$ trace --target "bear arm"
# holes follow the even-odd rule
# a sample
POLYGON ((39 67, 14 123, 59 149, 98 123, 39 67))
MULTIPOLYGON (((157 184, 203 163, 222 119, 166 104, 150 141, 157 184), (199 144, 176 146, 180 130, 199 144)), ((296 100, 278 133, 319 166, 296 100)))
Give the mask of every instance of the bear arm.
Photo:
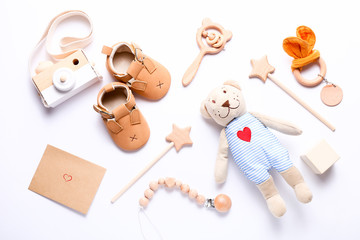
POLYGON ((267 127, 271 128, 285 134, 292 135, 298 135, 302 134, 302 130, 300 129, 295 125, 289 122, 282 120, 274 118, 257 113, 250 112, 252 113, 249 114, 251 114, 255 117, 267 127))
POLYGON ((220 134, 218 151, 216 160, 215 169, 215 181, 218 183, 222 183, 226 181, 228 169, 228 147, 229 149, 228 143, 225 132, 225 127, 221 132, 220 134))

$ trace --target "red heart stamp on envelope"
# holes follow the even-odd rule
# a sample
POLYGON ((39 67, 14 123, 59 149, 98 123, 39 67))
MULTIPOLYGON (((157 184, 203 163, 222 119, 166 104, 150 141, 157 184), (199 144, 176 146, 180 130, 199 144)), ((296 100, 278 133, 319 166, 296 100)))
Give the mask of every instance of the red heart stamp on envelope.
POLYGON ((244 141, 249 142, 251 141, 251 132, 250 128, 246 127, 242 130, 244 131, 238 131, 237 134, 238 138, 244 141))
POLYGON ((72 176, 67 174, 64 174, 63 177, 66 182, 68 182, 72 180, 72 176))

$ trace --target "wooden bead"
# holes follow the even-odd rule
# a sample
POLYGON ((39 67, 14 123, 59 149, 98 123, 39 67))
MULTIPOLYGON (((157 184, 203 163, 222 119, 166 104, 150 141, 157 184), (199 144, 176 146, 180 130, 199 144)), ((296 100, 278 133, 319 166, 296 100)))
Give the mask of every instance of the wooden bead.
POLYGON ((205 201, 205 197, 202 195, 198 195, 196 198, 197 203, 200 205, 204 205, 205 201))
POLYGON ((230 197, 224 194, 219 194, 215 199, 214 201, 215 209, 220 212, 227 212, 231 207, 232 203, 230 197))
POLYGON ((144 196, 149 199, 151 199, 153 197, 154 193, 151 189, 146 189, 144 193, 144 196))
POLYGON ((175 178, 168 177, 165 179, 165 183, 166 187, 171 188, 175 186, 175 178))
POLYGON ((180 186, 182 192, 184 193, 188 193, 190 189, 189 185, 187 184, 182 184, 181 187, 180 186))
POLYGON ((140 198, 139 202, 140 206, 145 207, 148 205, 149 201, 150 200, 145 197, 141 197, 143 198, 140 198))
POLYGON ((159 178, 158 183, 158 184, 163 185, 165 183, 165 179, 163 178, 159 178))
POLYGON ((158 189, 159 185, 157 181, 151 181, 149 185, 149 186, 151 190, 156 191, 158 189))
POLYGON ((192 188, 189 192, 189 197, 192 199, 196 198, 198 195, 198 194, 197 190, 193 189, 192 188))
POLYGON ((176 180, 175 183, 176 187, 179 187, 180 188, 182 184, 183 183, 179 180, 176 180))

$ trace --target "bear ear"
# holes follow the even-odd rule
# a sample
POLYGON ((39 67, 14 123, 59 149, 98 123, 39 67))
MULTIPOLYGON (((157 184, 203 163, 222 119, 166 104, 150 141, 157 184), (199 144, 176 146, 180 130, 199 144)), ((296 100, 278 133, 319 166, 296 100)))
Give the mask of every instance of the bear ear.
POLYGON ((211 117, 208 112, 206 106, 205 107, 206 100, 202 101, 200 109, 201 114, 204 118, 208 119, 212 118, 211 117))
POLYGON ((241 90, 240 86, 236 81, 230 80, 225 82, 224 81, 224 85, 227 85, 232 86, 240 90, 241 90))
POLYGON ((232 37, 232 32, 228 30, 224 30, 224 35, 226 40, 227 38, 227 41, 231 39, 232 37))
POLYGON ((208 25, 214 24, 213 23, 210 18, 204 18, 202 22, 202 24, 203 26, 208 25))

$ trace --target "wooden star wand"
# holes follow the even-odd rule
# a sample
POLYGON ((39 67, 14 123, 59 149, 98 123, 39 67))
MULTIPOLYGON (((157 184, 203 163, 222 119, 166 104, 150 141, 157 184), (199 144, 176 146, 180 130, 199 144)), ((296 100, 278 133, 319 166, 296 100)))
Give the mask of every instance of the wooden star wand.
POLYGON ((166 148, 154 159, 143 169, 130 181, 127 185, 123 187, 119 193, 118 193, 112 198, 111 203, 113 203, 124 193, 139 179, 153 166, 168 152, 171 148, 175 146, 176 151, 179 152, 181 148, 185 145, 192 145, 192 140, 191 140, 189 135, 190 133, 191 127, 187 127, 183 129, 181 129, 174 124, 173 125, 173 130, 166 138, 167 141, 170 142, 166 148))
POLYGON ((319 120, 330 129, 330 130, 335 131, 335 127, 331 124, 323 117, 306 103, 304 101, 288 88, 284 85, 271 74, 275 71, 275 68, 268 63, 267 57, 266 55, 261 58, 262 59, 256 60, 252 59, 251 62, 253 68, 252 71, 249 76, 251 78, 258 78, 262 80, 265 84, 266 79, 268 78, 284 91, 309 112, 319 120))

